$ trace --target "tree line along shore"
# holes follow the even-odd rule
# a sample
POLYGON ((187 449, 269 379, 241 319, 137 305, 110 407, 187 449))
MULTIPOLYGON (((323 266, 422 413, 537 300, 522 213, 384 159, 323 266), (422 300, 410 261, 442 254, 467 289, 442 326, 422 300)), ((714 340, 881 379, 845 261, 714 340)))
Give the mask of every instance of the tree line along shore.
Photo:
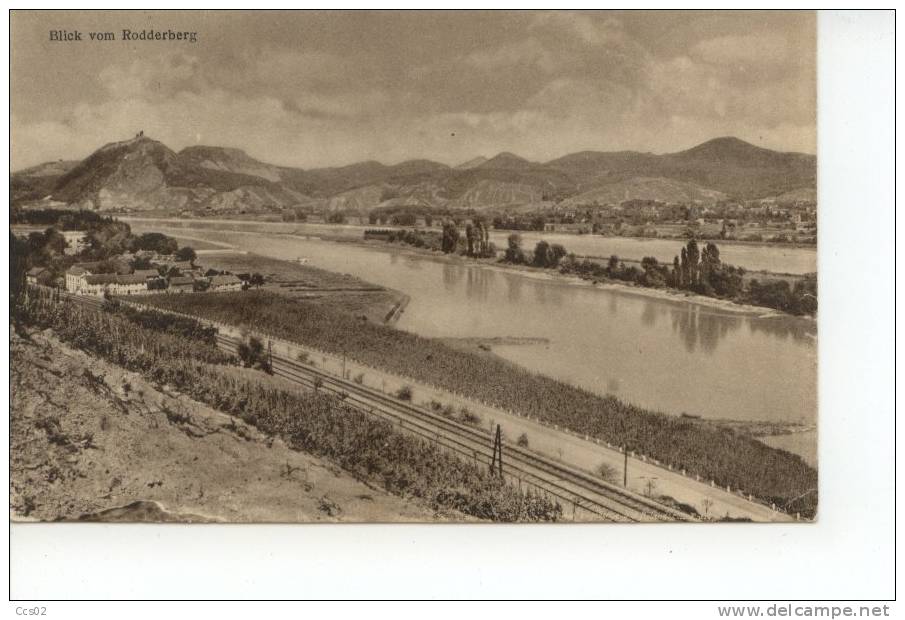
POLYGON ((561 244, 539 240, 533 250, 524 250, 520 234, 512 233, 507 239, 507 248, 500 250, 489 239, 489 228, 478 221, 467 225, 463 236, 453 222, 444 223, 442 231, 371 229, 364 232, 364 240, 381 240, 448 255, 459 255, 475 259, 544 269, 597 282, 619 282, 645 288, 681 291, 717 300, 766 308, 798 316, 816 316, 818 306, 816 273, 794 278, 772 277, 765 274, 750 273, 744 268, 725 263, 721 260, 719 246, 709 240, 701 247, 696 239, 690 239, 681 248, 671 264, 662 263, 654 257, 645 257, 640 261, 625 260, 613 255, 604 260, 577 256, 561 244))

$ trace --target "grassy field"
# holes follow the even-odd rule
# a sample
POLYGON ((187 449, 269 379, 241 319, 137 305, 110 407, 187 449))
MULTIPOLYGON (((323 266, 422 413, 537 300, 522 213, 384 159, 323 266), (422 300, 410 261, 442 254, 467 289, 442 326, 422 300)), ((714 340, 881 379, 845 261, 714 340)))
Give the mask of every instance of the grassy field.
POLYGON ((225 253, 206 255, 198 259, 205 267, 239 273, 261 273, 267 280, 262 290, 292 298, 303 299, 317 305, 322 304, 343 309, 348 313, 378 323, 383 322, 392 309, 404 299, 404 295, 395 291, 376 286, 349 275, 335 273, 307 265, 251 254, 238 254, 225 253))
POLYGON ((256 272, 260 273, 275 283, 293 283, 306 288, 322 290, 338 289, 378 290, 380 288, 349 275, 332 272, 308 265, 252 254, 223 253, 206 255, 200 261, 207 267, 235 272, 256 272))
POLYGON ((752 495, 808 516, 816 513, 817 471, 795 455, 766 446, 750 437, 699 420, 666 415, 632 406, 612 397, 603 397, 531 372, 488 355, 480 355, 390 327, 361 321, 327 305, 276 295, 268 291, 251 291, 244 293, 145 297, 142 301, 160 307, 270 333, 297 342, 339 354, 352 351, 359 362, 480 399, 503 408, 510 409, 634 450, 663 462, 752 495))

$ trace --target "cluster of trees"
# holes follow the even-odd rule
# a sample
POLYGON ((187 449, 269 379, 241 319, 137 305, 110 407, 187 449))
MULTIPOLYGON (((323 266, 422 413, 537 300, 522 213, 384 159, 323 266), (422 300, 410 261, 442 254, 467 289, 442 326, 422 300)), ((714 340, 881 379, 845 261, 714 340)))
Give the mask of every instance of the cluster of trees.
POLYGON ((750 280, 746 294, 746 298, 749 303, 775 308, 796 315, 815 315, 818 307, 817 300, 817 281, 816 276, 809 276, 790 285, 787 280, 777 280, 761 282, 756 279, 750 280))
POLYGON ((42 232, 33 232, 28 235, 27 240, 28 250, 31 255, 37 259, 42 261, 49 262, 55 258, 63 256, 68 245, 64 236, 56 229, 52 227, 42 232))
POLYGON ((690 239, 681 250, 680 255, 674 258, 672 275, 666 282, 674 288, 690 290, 704 295, 733 298, 742 292, 744 269, 722 264, 718 247, 714 243, 708 242, 701 251, 695 239, 690 239))
POLYGON ((564 247, 560 244, 551 244, 541 239, 536 245, 533 255, 532 262, 534 266, 546 268, 557 268, 567 253, 564 247))
POLYGON ((91 230, 86 236, 87 248, 82 254, 83 258, 89 260, 102 260, 133 249, 134 237, 128 224, 122 222, 114 221, 91 230))
POLYGON ((588 259, 580 260, 571 253, 558 263, 562 273, 572 273, 587 278, 609 278, 633 283, 647 287, 665 287, 692 291, 702 295, 732 300, 775 309, 795 315, 816 315, 818 307, 816 276, 808 276, 797 280, 792 284, 786 280, 763 280, 751 279, 746 286, 744 269, 721 262, 718 246, 708 242, 701 251, 696 240, 692 239, 682 249, 680 255, 675 257, 672 266, 660 263, 653 257, 644 257, 640 268, 633 265, 627 266, 614 254, 605 265, 588 259))
POLYGON ((402 213, 398 213, 391 215, 389 222, 393 225, 400 226, 415 226, 417 222, 417 218, 416 214, 409 212, 402 213))
POLYGON ((31 232, 26 239, 22 239, 10 232, 10 294, 12 299, 24 289, 26 279, 26 272, 33 267, 44 267, 50 274, 50 278, 54 279, 60 276, 77 258, 73 256, 65 256, 64 251, 67 246, 66 240, 59 231, 52 227, 43 232, 31 232))
POLYGON ((527 261, 525 253, 521 246, 522 240, 520 235, 513 233, 508 236, 507 241, 507 248, 505 251, 502 261, 514 264, 525 264, 527 261))
POLYGON ((176 251, 175 256, 177 260, 182 261, 186 261, 194 265, 197 255, 196 251, 192 247, 188 246, 183 246, 176 251))
POLYGON ((391 230, 386 232, 386 238, 387 242, 401 242, 415 247, 439 251, 442 249, 442 242, 441 235, 435 232, 412 230, 401 230, 399 231, 391 230))
POLYGON ((60 230, 66 231, 79 230, 89 231, 114 222, 112 217, 99 215, 96 211, 80 210, 76 211, 57 209, 25 209, 21 207, 13 207, 10 212, 10 224, 24 224, 40 226, 53 226, 60 230))
POLYGON ((467 223, 465 227, 466 255, 472 257, 494 257, 496 254, 496 249, 489 239, 489 230, 485 222, 480 218, 476 218, 472 221, 467 223))
MULTIPOLYGON (((165 234, 153 232, 134 236, 128 224, 103 217, 87 230, 85 239, 87 247, 80 255, 81 260, 101 261, 128 251, 150 251, 166 255, 176 254, 180 250, 178 242, 165 234)), ((43 233, 42 245, 51 247, 56 255, 62 254, 66 242, 58 231, 61 227, 57 224, 42 233, 31 233, 37 237, 43 233)), ((188 249, 181 260, 190 260, 194 255, 194 250, 188 249), (192 256, 188 256, 189 251, 192 256)))
POLYGON ((513 230, 542 231, 545 229, 546 219, 544 215, 536 215, 532 216, 495 216, 492 221, 494 229, 503 230, 513 230))
POLYGON ((453 221, 449 220, 443 223, 441 238, 441 249, 445 254, 454 253, 458 250, 460 235, 458 229, 453 221))
POLYGON ((272 370, 269 351, 265 349, 263 344, 260 339, 252 337, 246 342, 241 342, 237 347, 237 354, 244 367, 257 369, 272 374, 272 370))
POLYGON ((11 232, 9 233, 10 255, 10 260, 9 264, 10 272, 10 307, 14 306, 14 300, 18 299, 25 290, 26 282, 26 273, 31 266, 29 263, 29 249, 26 241, 20 239, 11 232))
POLYGON ((306 210, 299 208, 287 209, 282 212, 282 220, 285 222, 307 222, 308 214, 306 210))
POLYGON ((464 236, 460 234, 459 230, 454 222, 450 220, 445 222, 441 232, 418 230, 369 230, 365 232, 365 238, 385 238, 387 242, 398 242, 434 251, 441 251, 448 254, 457 253, 476 258, 496 257, 496 247, 489 239, 489 231, 481 220, 467 223, 464 236))
POLYGON ((450 219, 443 222, 442 229, 438 237, 435 233, 413 231, 405 233, 397 233, 396 238, 410 243, 419 247, 427 247, 431 249, 437 249, 447 254, 459 253, 472 257, 479 258, 494 257, 496 253, 496 247, 489 239, 489 230, 483 219, 477 218, 466 223, 464 237, 460 232, 455 220, 450 219), (438 239, 438 247, 433 240, 438 239))
POLYGON ((129 249, 133 251, 149 251, 164 255, 174 255, 179 249, 178 241, 162 233, 152 232, 148 232, 140 235, 132 239, 129 249))
POLYGON ((615 255, 611 256, 605 266, 586 260, 581 264, 573 257, 563 265, 564 271, 599 277, 605 277, 634 283, 647 287, 666 287, 691 291, 708 296, 728 298, 736 298, 742 293, 744 269, 721 263, 719 250, 715 244, 707 243, 701 251, 696 240, 692 239, 681 250, 680 256, 675 257, 672 265, 660 263, 655 257, 643 257, 639 267, 634 265, 627 266, 615 255))
POLYGON ((321 391, 309 392, 280 389, 256 377, 240 381, 223 365, 235 363, 235 359, 215 347, 146 328, 119 316, 47 297, 33 296, 17 308, 15 316, 22 324, 51 329, 64 341, 161 384, 170 385, 196 400, 234 416, 268 434, 282 438, 291 447, 332 461, 357 477, 401 496, 421 498, 436 510, 456 510, 477 518, 499 521, 556 521, 563 514, 561 505, 533 493, 524 493, 481 466, 445 453, 431 443, 397 430, 395 426, 346 405, 340 398, 321 391))
POLYGON ((633 265, 628 267, 615 255, 611 256, 606 265, 586 258, 580 260, 573 253, 569 253, 565 258, 560 261, 559 270, 566 274, 574 274, 589 279, 598 279, 609 278, 633 282, 637 282, 643 272, 633 265))
POLYGON ((433 251, 441 251, 448 254, 457 253, 476 258, 496 257, 496 247, 489 239, 489 230, 483 220, 477 219, 466 224, 464 237, 453 220, 444 221, 441 232, 418 230, 365 230, 365 238, 385 238, 387 242, 401 242, 415 247, 429 249, 433 251))
MULTIPOLYGON (((453 218, 453 212, 446 209, 417 205, 397 206, 380 207, 372 210, 367 214, 370 225, 384 225, 389 224, 397 226, 415 226, 421 217, 424 221, 426 226, 431 227, 436 219, 446 217, 453 218)), ((385 195, 395 198, 399 195, 393 190, 385 190, 385 195)), ((461 223, 461 219, 456 214, 455 219, 456 224, 461 223)), ((390 198, 381 198, 385 200, 390 198)))
POLYGON ((541 239, 536 245, 530 259, 521 246, 522 240, 520 235, 513 233, 507 237, 507 248, 501 261, 513 264, 529 264, 533 266, 544 268, 558 268, 560 263, 567 255, 565 248, 560 244, 551 244, 541 239))
POLYGON ((339 354, 354 350, 357 361, 482 400, 509 409, 646 454, 652 458, 746 492, 810 516, 816 507, 816 495, 804 493, 816 486, 816 471, 796 455, 766 446, 755 439, 700 422, 644 410, 611 397, 603 397, 499 360, 448 347, 444 343, 383 325, 363 323, 343 311, 262 291, 249 293, 227 293, 205 296, 156 296, 147 302, 246 328, 266 331, 287 339, 339 354))

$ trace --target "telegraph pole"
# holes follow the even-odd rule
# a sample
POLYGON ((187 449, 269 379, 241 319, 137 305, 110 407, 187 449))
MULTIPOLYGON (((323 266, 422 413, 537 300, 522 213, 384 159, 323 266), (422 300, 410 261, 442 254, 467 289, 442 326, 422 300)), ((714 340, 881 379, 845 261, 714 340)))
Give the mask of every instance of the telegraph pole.
POLYGON ((501 428, 498 423, 496 434, 496 442, 499 448, 499 461, 498 465, 499 469, 499 475, 502 480, 503 476, 503 456, 502 443, 501 428))
POLYGON ((628 458, 628 454, 627 447, 623 445, 624 461, 624 475, 623 484, 624 488, 627 488, 627 482, 628 474, 627 476, 628 458))
POLYGON ((490 466, 490 471, 491 475, 498 473, 501 479, 503 476, 502 449, 501 429, 499 423, 494 438, 492 460, 490 466))

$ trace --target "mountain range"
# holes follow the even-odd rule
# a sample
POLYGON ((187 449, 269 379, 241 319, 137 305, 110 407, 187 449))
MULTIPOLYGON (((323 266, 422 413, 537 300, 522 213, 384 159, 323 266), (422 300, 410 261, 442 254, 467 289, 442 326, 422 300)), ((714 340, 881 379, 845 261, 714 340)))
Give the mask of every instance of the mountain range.
POLYGON ((260 162, 239 149, 209 146, 190 146, 177 153, 156 140, 142 136, 103 146, 83 160, 50 162, 13 173, 10 180, 13 203, 47 199, 99 210, 126 208, 134 210, 166 209, 220 211, 241 208, 253 210, 317 206, 333 210, 416 205, 444 207, 509 207, 563 204, 617 203, 634 198, 670 202, 713 201, 725 198, 754 199, 784 195, 812 196, 816 186, 816 157, 808 154, 779 152, 761 148, 732 137, 714 139, 684 151, 663 155, 630 151, 616 152, 582 151, 540 164, 505 151, 491 158, 478 157, 454 167, 421 158, 390 166, 372 160, 346 166, 303 170, 260 162))

